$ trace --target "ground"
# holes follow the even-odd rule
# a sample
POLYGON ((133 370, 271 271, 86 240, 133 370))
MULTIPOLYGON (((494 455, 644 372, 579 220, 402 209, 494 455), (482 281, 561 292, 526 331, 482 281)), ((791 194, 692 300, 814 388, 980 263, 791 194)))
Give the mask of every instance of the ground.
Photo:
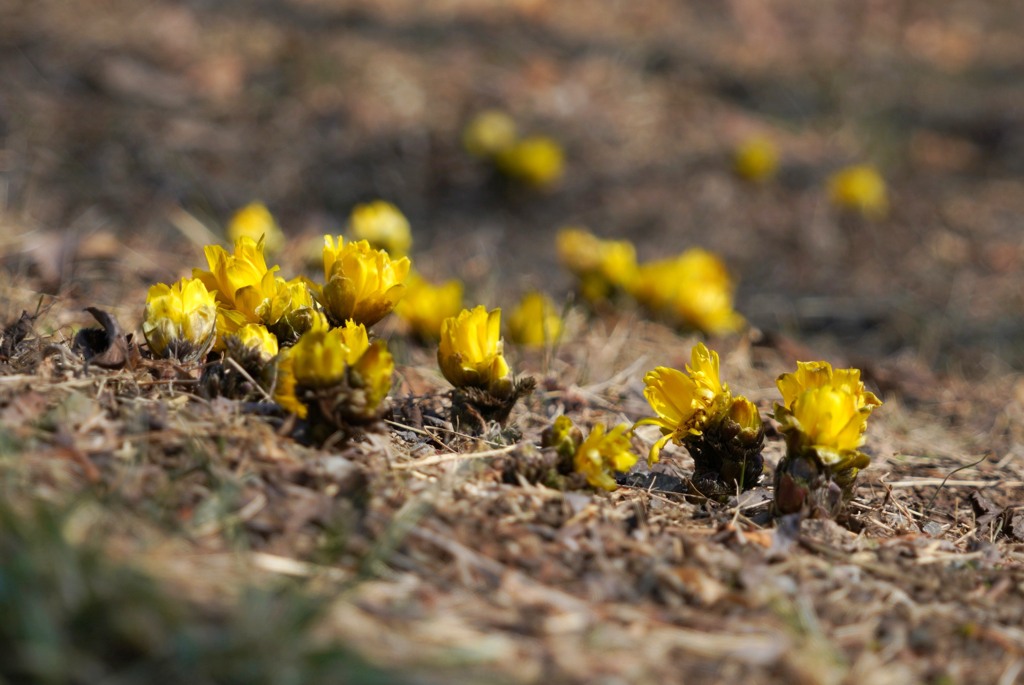
MULTIPOLYGON (((52 630, 33 634, 53 652, 13 647, 3 663, 36 663, 37 671, 2 670, 0 681, 100 682, 103 669, 136 668, 117 682, 183 667, 181 645, 195 638, 209 682, 281 682, 318 668, 328 682, 1018 682, 1024 669, 1024 11, 1011 2, 222 2, 15 0, 0 8, 0 577, 24 583, 25 592, 0 594, 6 615, 48 616, 52 630), (244 402, 202 398, 188 369, 171 377, 144 363, 111 371, 86 363, 70 346, 76 330, 96 324, 83 307, 111 312, 126 331, 137 331, 148 286, 202 267, 202 245, 221 240, 229 213, 255 198, 268 203, 290 239, 279 258, 284 273, 309 272, 323 233, 340 233, 354 203, 381 197, 396 203, 412 221, 415 267, 433 278, 461 277, 468 301, 510 307, 522 291, 538 286, 566 304, 567 332, 554 351, 508 350, 518 373, 538 378, 539 389, 512 413, 519 434, 472 440, 421 418, 441 409, 449 388, 437 370, 433 349, 410 341, 396 321, 376 327, 399 361, 389 430, 348 447, 323 449, 293 439, 287 419, 244 402), (646 415, 642 374, 657 365, 681 366, 699 337, 652 320, 630 304, 591 310, 571 298, 572 282, 554 255, 554 231, 575 223, 605 237, 630 238, 644 260, 699 246, 718 252, 738 279, 737 305, 750 329, 734 336, 706 339, 723 357, 722 376, 770 416, 777 378, 799 358, 861 368, 885 404, 873 414, 866 442, 872 461, 843 522, 805 520, 798 530, 766 517, 772 480, 738 500, 718 505, 683 495, 623 486, 614 492, 562 491, 507 476, 531 454, 541 431, 561 411, 583 425, 633 421, 646 415), (568 162, 563 181, 540 192, 504 183, 460 148, 461 126, 477 111, 496 106, 564 145, 568 162), (827 200, 827 178, 846 163, 876 164, 888 181, 891 210, 883 219, 838 212, 827 200), (779 177, 757 186, 736 178, 731 150, 752 134, 774 138, 784 155, 779 177), (339 664, 310 652, 343 646, 339 664), (69 665, 40 676, 45 658, 69 665), (96 607, 67 588, 88 586, 96 607)), ((693 470, 683 448, 670 448, 656 469, 684 479, 693 470)), ((770 430, 765 453, 770 471, 785 449, 770 430)), ((638 450, 656 435, 639 430, 638 450)))

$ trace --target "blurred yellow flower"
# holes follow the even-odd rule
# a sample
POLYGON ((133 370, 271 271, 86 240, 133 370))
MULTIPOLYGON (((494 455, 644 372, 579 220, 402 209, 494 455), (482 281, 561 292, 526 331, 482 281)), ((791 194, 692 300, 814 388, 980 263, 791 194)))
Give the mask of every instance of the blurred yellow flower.
POLYGON ((298 384, 294 372, 293 347, 282 350, 277 358, 276 369, 276 378, 273 390, 274 399, 281 407, 303 419, 308 416, 308 409, 297 397, 298 384))
POLYGON ((515 343, 526 346, 541 346, 553 344, 559 339, 563 328, 562 318, 551 299, 545 294, 537 291, 533 291, 524 295, 518 306, 512 311, 508 319, 508 330, 510 339, 515 343))
POLYGON ((561 414, 551 424, 541 432, 541 445, 545 448, 554 448, 559 455, 565 459, 570 460, 574 458, 579 446, 583 441, 582 432, 567 415, 561 414))
POLYGON ((279 345, 278 340, 264 325, 248 323, 242 326, 232 334, 240 345, 258 355, 261 362, 268 363, 279 353, 279 345))
POLYGON ((517 141, 514 145, 498 152, 496 158, 496 163, 500 171, 511 178, 529 185, 540 188, 553 185, 562 177, 564 170, 564 153, 560 145, 553 139, 543 136, 530 136, 517 141))
POLYGON ((265 244, 265 250, 269 253, 276 253, 283 247, 285 239, 284 235, 273 216, 265 205, 259 202, 253 202, 238 210, 229 221, 227 228, 227 237, 234 244, 243 236, 256 241, 263 239, 265 244))
POLYGON ((482 305, 470 310, 464 310, 455 317, 446 318, 442 325, 438 356, 438 363, 445 378, 457 388, 482 388, 497 396, 506 396, 512 389, 510 369, 502 354, 503 346, 500 336, 500 308, 489 312, 482 305))
POLYGON ((275 273, 279 267, 267 268, 264 255, 264 240, 257 241, 244 235, 234 243, 234 253, 229 253, 218 245, 209 245, 204 248, 209 270, 193 269, 193 277, 201 280, 208 290, 216 292, 217 302, 224 308, 238 311, 246 322, 260 323, 261 319, 256 310, 267 299, 276 293, 277 285, 275 273))
POLYGON ((315 330, 304 334, 290 350, 289 355, 295 380, 298 386, 310 388, 322 388, 337 384, 343 379, 348 366, 355 363, 370 347, 365 326, 348 321, 344 326, 327 331, 315 330))
POLYGON ((383 341, 377 340, 355 361, 350 370, 350 379, 353 386, 362 389, 364 394, 364 401, 360 404, 359 412, 365 416, 374 416, 391 389, 394 366, 393 358, 383 341))
POLYGON ((674 320, 708 334, 719 335, 735 332, 745 324, 743 317, 733 309, 734 284, 723 262, 715 254, 699 248, 692 248, 673 258, 646 263, 639 267, 630 291, 636 300, 654 312, 669 316, 674 320))
POLYGON ((517 137, 517 127, 515 121, 507 113, 497 110, 486 110, 473 118, 464 129, 462 138, 463 146, 469 154, 482 158, 490 158, 511 147, 515 144, 517 137))
POLYGON ((857 212, 866 217, 875 219, 882 218, 887 214, 889 205, 885 181, 876 169, 869 165, 855 165, 844 168, 831 177, 828 184, 830 199, 839 208, 857 212))
POLYGON ((598 301, 606 298, 615 291, 630 289, 637 273, 636 250, 630 241, 617 241, 600 239, 584 229, 576 227, 564 227, 556 235, 556 248, 559 261, 579 279, 581 294, 589 301, 598 301))
POLYGON ((756 183, 768 180, 775 176, 779 165, 779 154, 777 146, 770 138, 759 136, 746 139, 735 149, 733 161, 735 172, 744 179, 756 183))
POLYGON ((326 235, 323 253, 325 284, 321 291, 321 303, 332 322, 336 323, 350 319, 370 327, 392 311, 405 292, 404 282, 410 269, 410 262, 406 256, 393 261, 385 250, 373 250, 366 240, 346 243, 338 236, 337 247, 330 235, 326 235))
POLYGON ((827 361, 798 362, 796 372, 783 374, 776 381, 784 402, 775 406, 775 417, 780 422, 782 431, 787 434, 790 451, 797 455, 805 450, 813 450, 824 464, 831 466, 841 465, 850 459, 849 454, 863 444, 868 417, 881 402, 874 394, 866 390, 858 369, 834 369, 827 361))
POLYGON ((409 222, 405 216, 394 204, 380 200, 358 205, 353 209, 349 218, 349 229, 353 240, 367 240, 373 248, 386 250, 391 256, 398 258, 404 256, 408 253, 412 243, 412 236, 409 222))
POLYGON ((325 316, 315 303, 311 290, 311 285, 307 279, 300 277, 287 281, 280 278, 275 278, 275 292, 257 307, 257 313, 262 321, 278 338, 282 343, 287 344, 295 341, 304 333, 311 330, 320 329, 326 330, 329 326, 325 316))
POLYGON ((457 316, 462 309, 463 295, 463 284, 455 279, 438 286, 431 284, 413 271, 406 279, 406 292, 395 308, 395 314, 408 323, 413 333, 423 340, 438 340, 442 323, 446 318, 457 316))
POLYGON ((635 465, 639 457, 632 452, 627 425, 622 424, 607 432, 604 424, 596 424, 590 434, 577 449, 574 460, 575 470, 585 476, 589 484, 595 487, 610 491, 615 490, 617 486, 613 472, 626 472, 635 465))
POLYGON ((680 444, 689 436, 699 436, 711 421, 728 411, 732 399, 728 386, 719 380, 719 355, 699 342, 691 351, 691 364, 687 365, 687 373, 668 367, 657 367, 644 376, 644 395, 657 416, 639 420, 635 425, 657 425, 663 435, 652 447, 648 460, 652 464, 658 462, 661 449, 670 441, 680 444))
POLYGON ((193 360, 204 356, 213 343, 216 330, 217 308, 215 297, 199 279, 184 278, 171 286, 161 283, 151 286, 148 292, 142 329, 151 351, 156 357, 171 357, 181 360, 193 360))

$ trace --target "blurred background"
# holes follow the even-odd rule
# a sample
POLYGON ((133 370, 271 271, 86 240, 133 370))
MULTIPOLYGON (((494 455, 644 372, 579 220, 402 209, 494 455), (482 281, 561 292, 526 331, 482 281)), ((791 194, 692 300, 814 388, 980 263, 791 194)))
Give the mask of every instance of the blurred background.
POLYGON ((464 277, 480 302, 505 304, 528 286, 563 295, 572 281, 557 265, 553 236, 562 225, 583 225, 600 236, 633 240, 642 259, 664 258, 696 245, 719 253, 739 282, 736 307, 757 327, 859 355, 907 356, 939 370, 982 376, 1024 366, 1024 40, 1024 9, 1019 2, 780 0, 578 2, 470 0, 4 0, 0 7, 0 240, 4 278, 15 293, 42 291, 140 316, 146 287, 202 265, 201 245, 220 236, 232 212, 255 199, 267 204, 290 239, 281 260, 300 265, 324 232, 340 233, 354 204, 381 197, 397 205, 412 222, 416 267, 433 278, 464 277), (461 132, 474 115, 489 108, 506 111, 524 133, 551 136, 565 149, 565 174, 540 188, 508 183, 463 149, 461 132), (887 211, 866 215, 830 203, 829 177, 849 164, 870 164, 886 181, 887 211), (735 172, 734 154, 750 139, 769 140, 778 152, 778 170, 755 183, 735 172))

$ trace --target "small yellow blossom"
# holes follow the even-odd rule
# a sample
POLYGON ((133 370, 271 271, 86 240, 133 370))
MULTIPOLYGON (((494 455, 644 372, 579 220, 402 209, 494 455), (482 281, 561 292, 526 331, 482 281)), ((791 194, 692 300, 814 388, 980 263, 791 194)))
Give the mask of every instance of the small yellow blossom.
POLYGON ((562 177, 564 170, 564 153, 560 145, 551 138, 543 136, 531 136, 517 141, 514 145, 499 152, 496 157, 498 169, 511 178, 538 188, 546 187, 554 184, 562 177))
POLYGON ((541 434, 541 446, 547 448, 552 448, 563 458, 569 460, 573 459, 583 439, 582 433, 569 417, 563 414, 556 417, 552 424, 543 430, 541 434))
POLYGON ((395 313, 409 325, 415 335, 424 340, 435 340, 439 338, 442 322, 447 318, 457 316, 462 309, 463 295, 463 284, 455 279, 438 286, 431 284, 413 271, 406 280, 406 292, 395 308, 395 313))
POLYGON ((455 317, 450 317, 443 322, 438 353, 438 363, 445 378, 457 388, 484 388, 496 396, 506 396, 512 388, 510 369, 503 356, 503 345, 500 335, 500 308, 489 311, 482 305, 470 310, 464 310, 455 317))
POLYGON ((142 329, 151 351, 156 357, 173 357, 180 360, 200 358, 209 350, 213 342, 216 330, 217 308, 215 297, 199 279, 184 278, 170 286, 162 283, 151 286, 148 292, 142 329))
POLYGON ((253 202, 238 210, 229 221, 227 228, 227 236, 234 245, 243 235, 255 241, 264 240, 265 250, 269 253, 276 253, 283 247, 285 238, 283 233, 269 210, 263 203, 253 202))
POLYGON ((515 121, 506 113, 498 110, 487 110, 474 117, 467 125, 463 132, 462 142, 464 147, 469 154, 482 158, 490 158, 513 146, 517 138, 517 129, 515 121))
POLYGON ((868 417, 881 402, 874 394, 866 390, 861 380, 859 369, 833 369, 828 362, 798 362, 797 372, 782 374, 776 381, 783 398, 783 404, 776 405, 775 414, 783 431, 791 437, 788 443, 793 451, 798 453, 806 449, 814 450, 823 464, 834 466, 842 463, 863 444, 868 417))
POLYGON ((629 427, 623 423, 607 432, 604 424, 597 424, 576 451, 574 462, 575 470, 585 476, 591 486, 610 491, 615 490, 617 486, 613 472, 627 472, 638 461, 638 456, 632 452, 629 437, 629 427))
POLYGON ((710 350, 702 343, 698 343, 691 351, 691 364, 687 365, 687 373, 668 367, 658 367, 646 374, 644 395, 657 416, 639 420, 636 425, 657 425, 664 435, 652 447, 649 457, 649 464, 657 463, 661 450, 670 440, 680 445, 688 436, 700 436, 711 420, 727 411, 732 399, 728 386, 719 379, 719 357, 716 351, 710 350))
POLYGON ((257 241, 244 235, 234 243, 234 253, 229 253, 218 245, 207 245, 204 250, 210 271, 193 269, 193 276, 202 281, 208 290, 216 292, 216 300, 223 308, 237 311, 245 321, 256 323, 262 322, 256 310, 265 300, 273 296, 277 291, 276 266, 268 270, 264 255, 264 239, 257 241))
POLYGON ((363 390, 365 397, 365 403, 360 408, 360 413, 366 416, 372 416, 376 414, 381 404, 391 389, 394 366, 393 358, 383 341, 378 340, 371 344, 352 365, 350 373, 352 384, 363 390))
POLYGON ((712 335, 732 333, 742 328, 746 320, 733 309, 733 295, 735 286, 723 262, 715 254, 699 248, 692 248, 673 258, 646 263, 640 266, 630 291, 636 300, 651 310, 671 317, 681 323, 712 335))
POLYGON ((735 149, 733 161, 735 172, 741 177, 746 180, 757 183, 769 180, 776 174, 779 164, 779 154, 777 146, 770 138, 760 136, 746 139, 735 149))
POLYGON ((292 371, 296 382, 299 386, 310 388, 321 388, 340 383, 348 366, 355 363, 370 347, 365 326, 348 321, 344 326, 325 332, 321 330, 311 331, 303 335, 291 349, 289 355, 293 365, 292 371))
POLYGON ((326 235, 323 253, 325 284, 321 291, 321 303, 333 323, 351 319, 370 327, 392 311, 405 292, 404 282, 410 269, 410 262, 406 256, 393 261, 385 250, 373 250, 366 240, 346 243, 339 236, 336 246, 331 236, 326 235))
POLYGON ((353 209, 349 218, 349 230, 354 240, 367 240, 373 248, 386 250, 393 257, 402 257, 408 253, 412 243, 412 236, 409 221, 395 205, 381 200, 358 205, 353 209))
POLYGON ((879 219, 887 214, 889 205, 885 181, 876 169, 869 165, 855 165, 842 169, 829 179, 829 194, 834 205, 840 208, 857 212, 868 218, 879 219))
POLYGON ((310 282, 301 276, 288 281, 279 278, 275 279, 275 289, 272 295, 257 307, 257 313, 264 324, 285 344, 293 342, 305 332, 318 329, 326 330, 329 326, 324 314, 315 303, 312 295, 310 282))
POLYGON ((551 344, 557 341, 562 333, 563 323, 558 311, 549 296, 535 290, 526 294, 510 315, 508 321, 508 330, 510 338, 515 343, 526 346, 542 346, 551 344))
POLYGON ((264 325, 248 323, 240 327, 233 335, 241 346, 257 354, 262 363, 269 363, 279 352, 279 345, 278 340, 264 325))
POLYGON ((589 301, 598 301, 606 298, 615 291, 630 289, 637 274, 636 250, 631 242, 600 239, 584 229, 576 227, 565 227, 558 232, 556 239, 556 248, 560 262, 579 278, 582 296, 589 301))

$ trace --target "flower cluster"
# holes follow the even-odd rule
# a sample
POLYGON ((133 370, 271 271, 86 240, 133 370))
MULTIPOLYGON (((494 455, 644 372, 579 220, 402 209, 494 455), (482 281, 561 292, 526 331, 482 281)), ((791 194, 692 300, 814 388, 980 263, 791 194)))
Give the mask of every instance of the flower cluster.
POLYGON ((541 135, 533 135, 520 138, 514 120, 506 113, 494 110, 488 110, 477 115, 467 125, 463 133, 463 144, 468 153, 493 163, 496 169, 510 179, 537 188, 549 187, 558 182, 564 173, 565 162, 562 147, 552 138, 541 135))
POLYGON ((776 508, 781 514, 806 510, 835 516, 844 501, 850 498, 857 473, 870 462, 869 457, 858 450, 864 443, 868 417, 882 402, 865 388, 858 369, 833 369, 829 363, 820 362, 798 362, 796 372, 781 375, 776 382, 784 400, 775 406, 775 417, 786 437, 787 451, 776 472, 776 508))
POLYGON ((560 230, 555 241, 560 262, 577 276, 580 294, 589 302, 600 302, 625 291, 649 310, 674 322, 714 335, 732 333, 743 327, 745 320, 733 308, 734 283, 724 264, 717 256, 703 249, 693 248, 675 256, 638 265, 634 246, 628 241, 603 240, 580 228, 571 227, 560 230))
POLYGON ((640 458, 632 451, 630 426, 621 424, 609 430, 604 424, 596 424, 585 440, 581 431, 568 416, 560 415, 541 434, 541 446, 553 451, 557 460, 553 470, 557 476, 551 479, 556 483, 575 473, 593 487, 609 491, 617 489, 615 474, 628 472, 640 458))
POLYGON ((580 294, 588 301, 597 302, 608 299, 621 292, 629 291, 636 277, 637 267, 636 252, 633 244, 628 241, 602 240, 581 227, 566 227, 559 231, 556 238, 556 249, 560 262, 578 278, 580 294))
MULTIPOLYGON (((310 420, 313 432, 325 428, 345 431, 353 425, 371 423, 378 418, 391 385, 393 359, 382 341, 371 342, 367 329, 393 310, 405 290, 403 282, 411 266, 407 257, 392 260, 386 251, 372 248, 366 240, 347 243, 340 237, 324 236, 322 285, 301 277, 287 280, 279 276, 279 266, 268 266, 265 256, 266 241, 276 225, 264 206, 256 204, 239 210, 228 230, 238 234, 231 252, 216 244, 204 247, 207 269, 193 269, 193 277, 170 286, 158 284, 150 288, 142 328, 152 355, 186 361, 201 361, 211 349, 216 353, 204 370, 201 382, 209 393, 243 397, 253 390, 253 381, 261 385, 287 410, 310 420)), ((382 231, 379 236, 394 238, 401 231, 382 231)), ((370 212, 386 213, 391 210, 376 205, 370 212)))
POLYGON ((719 355, 699 342, 691 351, 691 361, 684 372, 670 367, 658 367, 646 374, 644 395, 656 415, 637 422, 636 426, 655 425, 661 430, 663 436, 652 445, 648 459, 650 465, 659 460, 661 450, 669 441, 687 448, 695 462, 694 482, 702 493, 711 496, 728 495, 737 486, 746 489, 753 487, 760 477, 763 463, 760 453, 763 440, 763 428, 759 413, 753 403, 743 396, 733 397, 727 385, 721 381, 719 355))

